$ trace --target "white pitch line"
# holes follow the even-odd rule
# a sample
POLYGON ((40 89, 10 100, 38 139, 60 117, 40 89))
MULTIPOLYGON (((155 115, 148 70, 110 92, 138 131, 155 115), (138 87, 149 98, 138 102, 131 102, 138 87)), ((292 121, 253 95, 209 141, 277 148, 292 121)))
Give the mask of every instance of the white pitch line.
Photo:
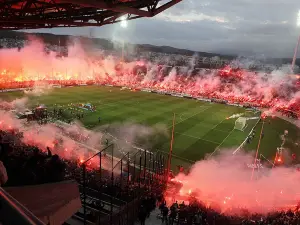
POLYGON ((221 130, 219 129, 215 129, 214 127, 214 130, 219 131, 224 133, 228 133, 228 131, 221 130))
POLYGON ((232 133, 234 130, 233 128, 228 134, 219 145, 219 146, 216 147, 219 148, 225 141, 232 133))
MULTIPOLYGON (((212 107, 213 106, 210 106, 205 109, 195 114, 190 117, 186 118, 186 119, 181 121, 177 123, 174 124, 176 125, 196 115, 207 110, 208 109, 212 107)), ((224 141, 226 139, 227 139, 232 132, 233 131, 233 129, 223 141, 221 144, 217 143, 218 144, 220 145, 217 147, 216 148, 213 153, 211 153, 210 157, 212 156, 217 149, 224 141)), ((226 120, 225 118, 224 120, 223 120, 217 124, 206 133, 206 134, 217 127, 217 126, 226 120)), ((210 142, 214 143, 215 142, 209 141, 210 142)), ((168 127, 170 128, 173 126, 168 127)), ((203 140, 205 139, 200 139, 203 140)))
POLYGON ((268 162, 274 166, 274 163, 273 163, 269 160, 262 154, 260 154, 260 157, 262 157, 268 161, 268 162))
POLYGON ((182 135, 193 138, 200 140, 206 141, 209 142, 216 144, 220 144, 219 143, 212 141, 200 138, 195 136, 184 134, 185 133, 174 132, 174 133, 182 135))
POLYGON ((180 120, 182 121, 183 120, 182 117, 185 113, 184 113, 180 115, 180 120))
POLYGON ((246 142, 248 138, 249 135, 251 134, 258 124, 260 120, 258 120, 255 125, 254 125, 245 139, 241 144, 233 153, 233 154, 237 154, 235 153, 238 152, 243 146, 246 142))
POLYGON ((209 157, 211 157, 219 148, 231 134, 234 130, 233 128, 223 140, 215 149, 211 154, 209 157))
MULTIPOLYGON (((226 120, 225 118, 224 120, 223 120, 217 124, 207 132, 204 134, 204 135, 210 132, 210 131, 214 129, 220 124, 226 120)), ((216 147, 213 153, 210 153, 212 154, 208 157, 211 157, 217 149, 224 141, 227 137, 228 139, 228 136, 232 133, 233 129, 223 141, 221 144, 217 143, 220 145, 216 147)))
MULTIPOLYGON (((187 117, 187 118, 176 123, 174 125, 177 125, 195 116, 205 111, 210 108, 211 108, 211 106, 207 107, 205 105, 206 108, 196 113, 189 117, 187 117)), ((173 127, 174 126, 172 125, 168 127, 168 129, 173 127)), ((202 109, 202 106, 201 107, 202 109)))
POLYGON ((223 120, 217 124, 207 132, 207 133, 214 129, 219 125, 225 121, 227 119, 225 119, 223 120))

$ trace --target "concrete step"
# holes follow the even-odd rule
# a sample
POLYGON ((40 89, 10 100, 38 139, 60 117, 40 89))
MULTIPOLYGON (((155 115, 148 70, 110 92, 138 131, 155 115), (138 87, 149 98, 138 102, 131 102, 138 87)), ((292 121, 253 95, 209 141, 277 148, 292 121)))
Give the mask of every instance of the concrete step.
POLYGON ((84 224, 82 220, 76 218, 76 217, 73 216, 66 221, 65 222, 63 225, 83 225, 84 224))

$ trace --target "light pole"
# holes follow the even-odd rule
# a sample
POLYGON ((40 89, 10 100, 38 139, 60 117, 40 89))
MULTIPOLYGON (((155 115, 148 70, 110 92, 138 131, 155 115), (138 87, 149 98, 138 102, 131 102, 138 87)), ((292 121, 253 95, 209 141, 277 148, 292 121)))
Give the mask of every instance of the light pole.
MULTIPOLYGON (((120 26, 125 29, 126 29, 128 25, 126 17, 122 17, 121 19, 120 26)), ((124 62, 124 44, 125 46, 124 42, 124 38, 122 38, 122 62, 124 62)))
MULTIPOLYGON (((292 72, 293 73, 294 73, 294 69, 297 57, 298 50, 300 42, 300 35, 299 35, 296 47, 294 53, 292 64, 291 68, 292 72)), ((298 12, 297 23, 297 27, 300 27, 300 9, 298 12)))

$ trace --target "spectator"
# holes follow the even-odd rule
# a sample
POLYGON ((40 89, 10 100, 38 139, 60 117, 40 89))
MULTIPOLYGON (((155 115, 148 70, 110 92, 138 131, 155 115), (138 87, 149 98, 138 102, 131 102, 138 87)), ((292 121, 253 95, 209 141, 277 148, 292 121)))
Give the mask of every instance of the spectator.
POLYGON ((199 213, 195 214, 194 220, 194 224, 196 225, 200 225, 202 220, 201 214, 198 212, 199 213))
POLYGON ((7 172, 5 167, 2 161, 0 161, 0 186, 4 185, 7 181, 8 179, 7 172))
POLYGON ((176 207, 176 204, 177 202, 173 204, 170 209, 169 221, 169 225, 173 225, 174 222, 176 218, 177 214, 178 204, 176 207))
POLYGON ((167 206, 165 204, 162 209, 162 223, 164 223, 164 222, 168 225, 168 216, 169 210, 167 206))
POLYGON ((145 222, 147 215, 146 207, 143 205, 141 205, 139 211, 138 216, 141 223, 141 225, 145 225, 145 222))
POLYGON ((163 199, 159 207, 159 208, 161 212, 161 214, 163 214, 163 210, 166 205, 166 201, 163 199))

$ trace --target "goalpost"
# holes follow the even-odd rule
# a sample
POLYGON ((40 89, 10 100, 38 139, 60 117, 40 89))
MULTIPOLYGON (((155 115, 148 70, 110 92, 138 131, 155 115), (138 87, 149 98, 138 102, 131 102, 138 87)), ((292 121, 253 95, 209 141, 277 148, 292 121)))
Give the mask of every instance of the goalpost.
POLYGON ((244 117, 239 117, 235 122, 235 124, 234 129, 242 131, 244 131, 244 130, 246 127, 247 123, 247 119, 244 117))

